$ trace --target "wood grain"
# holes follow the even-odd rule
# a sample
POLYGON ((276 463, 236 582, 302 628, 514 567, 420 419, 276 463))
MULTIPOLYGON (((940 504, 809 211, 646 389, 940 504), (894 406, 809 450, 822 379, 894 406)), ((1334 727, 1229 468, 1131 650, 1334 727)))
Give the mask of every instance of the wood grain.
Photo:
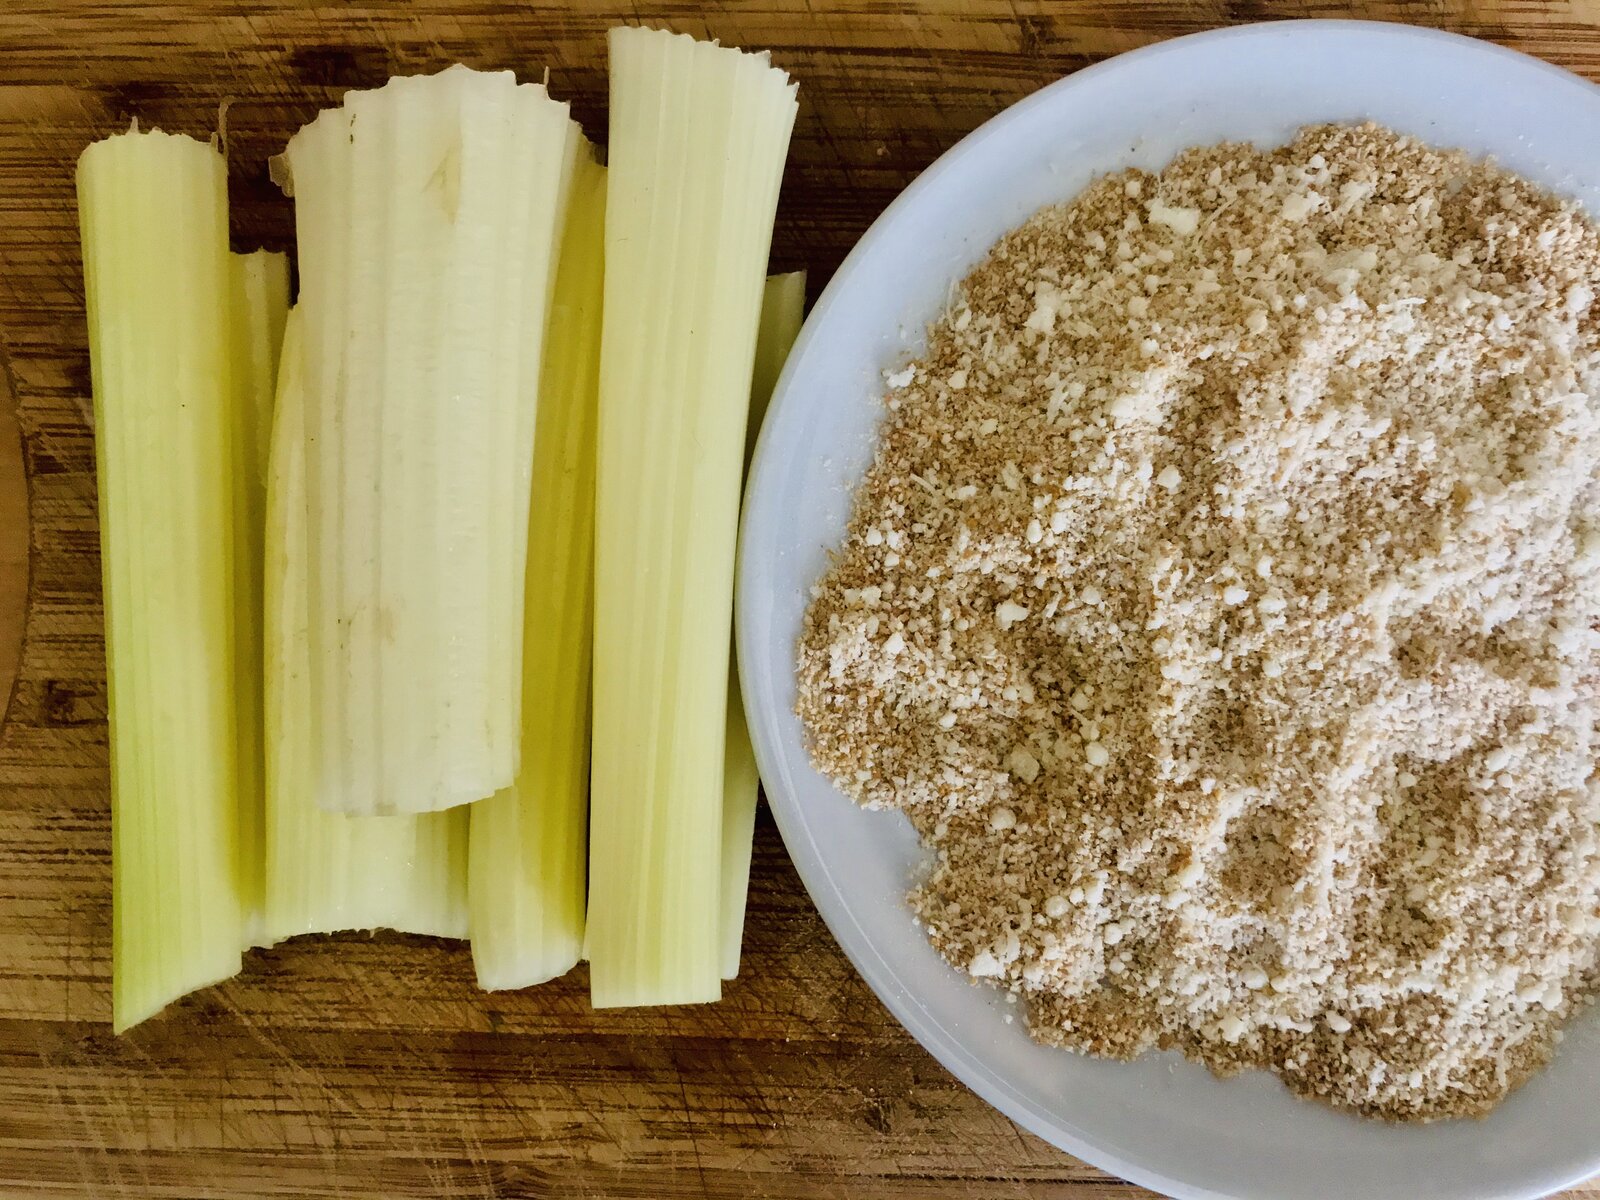
MULTIPOLYGON (((1145 1195, 1055 1151, 979 1102, 908 1039, 849 968, 812 909, 767 819, 760 826, 744 973, 715 1008, 591 1013, 583 975, 518 995, 477 993, 463 949, 427 939, 350 937, 297 943, 251 955, 244 975, 118 1040, 109 1035, 109 833, 104 683, 86 354, 70 169, 82 146, 131 118, 203 135, 225 104, 238 247, 287 244, 291 211, 266 180, 264 161, 297 125, 348 87, 456 60, 549 75, 595 136, 604 136, 603 33, 612 23, 643 20, 771 50, 802 81, 802 106, 774 250, 776 269, 806 266, 819 286, 883 206, 944 148, 1005 106, 1065 72, 1160 38, 1235 21, 1294 16, 1366 16, 1430 24, 1493 39, 1600 79, 1598 0, 1382 0, 1355 6, 1282 0, 984 0, 716 3, 293 2, 163 3, 9 0, 0 16, 0 340, 15 397, 29 492, 27 631, 0 743, 0 1194, 155 1197, 680 1197, 909 1200, 1030 1197, 1094 1200, 1145 1195)), ((16 562, 3 541, 22 529, 3 498, 19 484, 0 422, 0 664, 16 562)))
POLYGON ((0 715, 9 701, 20 657, 26 617, 29 543, 28 529, 27 478, 22 459, 22 445, 14 389, 0 359, 0 715))

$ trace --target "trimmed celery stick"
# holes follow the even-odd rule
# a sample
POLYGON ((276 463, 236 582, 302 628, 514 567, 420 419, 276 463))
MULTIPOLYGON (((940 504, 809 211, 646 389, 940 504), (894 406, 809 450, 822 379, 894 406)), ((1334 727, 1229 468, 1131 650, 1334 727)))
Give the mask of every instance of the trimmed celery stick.
POLYGON ((472 806, 469 874, 474 960, 479 985, 490 990, 528 986, 566 973, 581 957, 584 926, 589 753, 589 689, 593 587, 594 466, 603 278, 605 172, 588 149, 580 155, 569 206, 549 322, 538 409, 526 582, 521 765, 515 785, 472 806))
POLYGON ((233 387, 230 371, 230 277, 225 163, 213 147, 186 137, 133 132, 92 144, 79 159, 77 175, 93 385, 112 752, 113 890, 113 1027, 121 1033, 183 994, 237 974, 244 942, 239 869, 233 604, 234 600, 233 387))
POLYGON ((307 591, 307 525, 302 352, 298 310, 291 313, 284 340, 268 480, 265 561, 266 631, 266 932, 273 941, 305 933, 382 928, 464 938, 468 927, 465 887, 466 809, 416 815, 353 817, 323 812, 311 799, 307 591))
POLYGON ((578 135, 565 105, 509 75, 453 67, 437 75, 394 79, 376 91, 354 91, 291 138, 284 160, 296 206, 305 348, 310 661, 314 797, 329 811, 357 814, 429 811, 477 800, 513 783, 518 759, 523 588, 537 380, 550 278, 578 135))
POLYGON ((744 469, 748 471, 765 413, 792 346, 798 336, 804 320, 806 272, 802 270, 769 276, 765 282, 759 320, 752 378, 750 410, 744 449, 744 469))
MULTIPOLYGON (((731 662, 727 711, 721 865, 721 976, 729 981, 738 975, 748 889, 754 828, 760 783, 740 692, 736 663, 731 662)), ((747 470, 764 414, 788 354, 803 323, 806 274, 802 271, 768 277, 766 282, 757 336, 745 454, 747 470)))
POLYGON ((732 591, 742 460, 757 325, 778 190, 796 109, 795 87, 767 58, 638 27, 611 31, 611 119, 597 481, 590 885, 586 940, 595 1006, 710 1001, 720 996, 719 865, 732 591))
POLYGON ((246 946, 264 944, 263 909, 265 904, 264 763, 262 716, 262 579, 265 478, 278 359, 289 302, 289 262, 284 254, 260 251, 230 256, 232 366, 235 389, 235 438, 232 474, 235 504, 235 654, 240 818, 238 835, 246 946))

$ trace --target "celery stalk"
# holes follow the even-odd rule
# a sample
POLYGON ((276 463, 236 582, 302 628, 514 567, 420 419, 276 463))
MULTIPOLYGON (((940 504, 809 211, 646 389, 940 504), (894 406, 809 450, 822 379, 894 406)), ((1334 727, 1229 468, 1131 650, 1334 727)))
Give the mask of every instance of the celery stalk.
POLYGON ((285 331, 267 489, 266 589, 267 831, 267 934, 275 941, 302 933, 336 933, 340 930, 396 930, 455 938, 467 937, 467 809, 402 816, 350 816, 322 811, 310 796, 310 645, 307 613, 306 404, 299 310, 295 310, 285 331))
POLYGON ((354 91, 291 138, 284 160, 296 210, 306 362, 309 659, 314 799, 329 811, 363 814, 429 811, 481 799, 514 782, 520 744, 522 609, 537 381, 550 280, 578 136, 566 106, 509 75, 453 67, 437 75, 394 79, 375 91, 354 91))
POLYGON ((249 463, 259 505, 264 503, 277 383, 278 364, 290 302, 290 276, 288 255, 263 250, 231 255, 232 315, 232 352, 236 370, 235 382, 248 409, 245 415, 246 442, 254 456, 249 463))
POLYGON ((305 933, 388 928, 414 933, 465 938, 468 926, 465 887, 466 809, 415 815, 352 817, 322 811, 311 797, 311 720, 307 599, 308 531, 305 478, 303 354, 298 310, 285 330, 268 479, 265 559, 266 703, 266 932, 274 941, 305 933))
POLYGON ((765 413, 791 349, 800 332, 804 319, 807 273, 802 270, 769 276, 765 282, 760 312, 752 377, 750 408, 744 451, 744 470, 748 471, 765 413))
POLYGON ((230 277, 225 163, 213 147, 186 137, 132 131, 91 145, 79 160, 77 176, 93 386, 107 653, 113 829, 113 1027, 120 1033, 180 996, 238 973, 244 941, 239 863, 234 645, 234 394, 230 366, 230 277))
POLYGON ((579 155, 547 329, 535 442, 524 621, 521 767, 514 785, 471 807, 469 879, 473 956, 479 985, 490 990, 528 986, 566 973, 580 959, 584 928, 589 752, 589 697, 593 587, 594 468, 603 276, 605 173, 589 151, 579 155))
MULTIPOLYGON (((721 976, 729 981, 738 975, 748 890, 754 829, 760 784, 754 752, 750 740, 735 663, 730 663, 725 752, 721 866, 721 976)), ((768 277, 766 282, 757 336, 745 454, 747 471, 760 425, 788 354, 803 323, 806 276, 802 271, 768 277)))
POLYGON ((757 325, 778 190, 796 109, 795 87, 765 58, 658 31, 624 27, 611 32, 611 123, 598 436, 590 881, 586 937, 593 1004, 607 1006, 709 1001, 720 995, 720 848, 733 571, 742 461, 757 325))
POLYGON ((235 506, 235 687, 240 810, 238 839, 247 946, 264 944, 265 880, 262 606, 262 581, 265 477, 278 358, 289 302, 288 258, 282 253, 260 252, 230 255, 231 341, 236 431, 232 476, 235 506))

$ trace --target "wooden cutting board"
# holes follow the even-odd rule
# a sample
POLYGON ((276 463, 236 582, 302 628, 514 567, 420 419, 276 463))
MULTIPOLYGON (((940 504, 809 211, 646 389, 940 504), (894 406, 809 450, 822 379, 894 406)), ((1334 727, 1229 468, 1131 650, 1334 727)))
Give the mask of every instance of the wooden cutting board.
POLYGON ((884 205, 943 149, 1002 108, 1062 74, 1151 41, 1235 21, 1305 16, 1401 18, 1486 37, 1600 79, 1600 0, 1425 0, 1344 6, 1279 0, 938 0, 924 4, 820 0, 530 4, 496 0, 162 3, 7 0, 0 15, 0 446, 0 697, 10 696, 0 740, 0 1194, 155 1197, 769 1197, 890 1199, 1147 1196, 1053 1150, 971 1096, 900 1030, 840 955, 789 865, 770 819, 760 824, 744 970, 716 1007, 591 1013, 584 973, 522 994, 478 993, 463 947, 396 935, 309 940, 250 955, 243 975, 119 1039, 110 1036, 107 745, 88 375, 71 170, 84 144, 132 118, 203 136, 226 107, 236 246, 286 246, 291 209, 268 183, 263 163, 298 125, 349 87, 457 61, 549 77, 595 137, 604 137, 604 32, 612 23, 645 21, 772 52, 801 82, 802 103, 775 241, 775 269, 809 268, 814 293, 884 205))

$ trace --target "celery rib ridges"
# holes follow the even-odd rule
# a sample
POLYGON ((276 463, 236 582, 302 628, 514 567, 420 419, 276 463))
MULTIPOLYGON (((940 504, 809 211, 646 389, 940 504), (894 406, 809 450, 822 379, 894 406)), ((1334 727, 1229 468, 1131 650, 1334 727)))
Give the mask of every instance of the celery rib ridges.
MULTIPOLYGON (((723 980, 732 980, 738 974, 748 893, 754 826, 761 783, 744 711, 737 670, 730 668, 726 731, 721 866, 721 932, 720 969, 723 980)), ((768 277, 763 295, 756 344, 744 461, 747 472, 759 428, 786 359, 803 323, 806 274, 802 271, 768 277)))
POLYGON ((285 155, 296 208, 306 363, 309 654, 313 795, 325 809, 353 814, 431 811, 477 800, 513 783, 518 760, 523 587, 536 388, 551 269, 578 136, 566 105, 509 75, 453 67, 437 75, 395 79, 373 92, 354 91, 295 135, 285 155))
POLYGON ((581 957, 584 930, 588 797, 595 448, 603 279, 605 172, 586 149, 575 173, 547 332, 537 416, 524 619, 521 767, 514 785, 472 806, 469 875, 474 961, 479 985, 491 990, 530 986, 566 973, 581 957))
POLYGON ((147 1018, 178 996, 237 974, 244 938, 241 892, 233 623, 235 595, 235 500, 230 476, 238 434, 230 355, 230 274, 225 163, 213 147, 184 137, 134 131, 94 144, 83 153, 77 174, 93 384, 112 752, 113 884, 113 1026, 119 1032, 147 1018))
POLYGON ((720 853, 732 583, 742 461, 756 331, 778 190, 796 109, 795 87, 765 58, 657 31, 629 27, 611 31, 611 120, 597 482, 590 891, 586 939, 593 1002, 599 1006, 710 1001, 720 995, 720 853))
POLYGON ((292 314, 284 339, 268 478, 265 557, 266 765, 266 933, 274 941, 301 934, 389 928, 412 933, 465 938, 468 928, 465 880, 467 809, 412 815, 350 816, 322 811, 311 795, 308 597, 306 586, 308 528, 302 351, 298 312, 292 314))

